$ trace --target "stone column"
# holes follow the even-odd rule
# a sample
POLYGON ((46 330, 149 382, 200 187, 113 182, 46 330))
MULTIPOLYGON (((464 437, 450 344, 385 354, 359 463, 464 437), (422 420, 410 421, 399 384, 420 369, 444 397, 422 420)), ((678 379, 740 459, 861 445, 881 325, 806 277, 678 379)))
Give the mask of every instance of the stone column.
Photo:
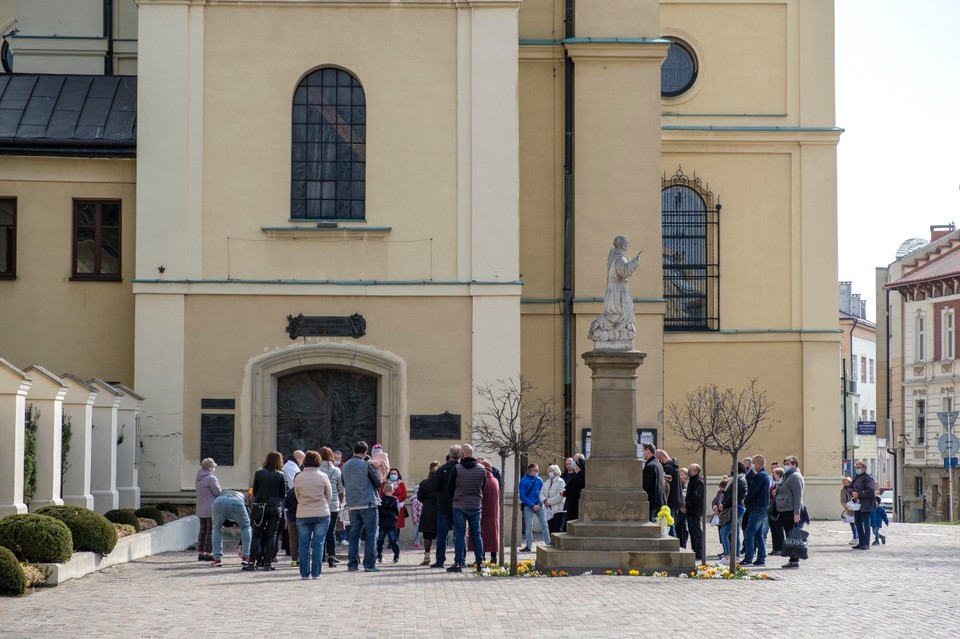
POLYGON ((63 500, 65 504, 93 509, 94 501, 91 491, 93 406, 99 390, 73 374, 68 373, 60 376, 67 389, 63 402, 63 410, 64 418, 70 420, 71 440, 66 459, 66 468, 63 475, 63 500))
POLYGON ((87 382, 99 391, 93 405, 91 493, 94 500, 94 509, 101 514, 119 507, 119 500, 116 486, 117 466, 118 410, 122 397, 122 393, 109 384, 95 377, 87 382))
POLYGON ((659 525, 649 523, 649 507, 647 497, 642 488, 642 462, 636 456, 636 421, 637 369, 647 354, 636 351, 602 351, 594 350, 582 356, 592 372, 592 450, 587 469, 587 488, 581 493, 580 518, 567 523, 567 532, 551 536, 552 546, 537 548, 537 568, 542 571, 561 570, 576 572, 611 569, 616 570, 667 571, 674 574, 694 570, 695 557, 692 551, 680 549, 678 538, 663 536, 659 525))
POLYGON ((27 512, 27 506, 23 503, 24 445, 24 431, 25 399, 32 382, 31 378, 24 372, 3 359, 0 359, 0 443, 0 518, 7 515, 27 512))
POLYGON ((129 388, 121 384, 116 384, 115 388, 123 393, 118 410, 118 440, 122 439, 117 450, 117 488, 120 508, 139 508, 141 492, 138 483, 138 459, 137 454, 139 447, 139 415, 143 401, 142 397, 129 388))
POLYGON ((36 467, 37 483, 29 509, 34 510, 47 505, 62 505, 61 491, 62 471, 61 441, 62 423, 62 403, 68 389, 61 379, 40 366, 33 365, 23 371, 32 378, 33 382, 28 393, 28 400, 39 413, 37 433, 36 467))

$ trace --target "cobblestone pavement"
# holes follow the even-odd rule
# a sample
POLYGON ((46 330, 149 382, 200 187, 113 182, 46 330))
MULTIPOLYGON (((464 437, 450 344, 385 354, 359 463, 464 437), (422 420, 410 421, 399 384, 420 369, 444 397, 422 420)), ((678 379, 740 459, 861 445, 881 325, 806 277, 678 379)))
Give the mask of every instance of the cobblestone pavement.
MULTIPOLYGON (((781 570, 782 558, 768 557, 768 570, 773 582, 701 581, 672 578, 585 576, 553 579, 482 578, 419 566, 423 553, 406 546, 399 565, 384 564, 381 573, 346 572, 345 568, 325 569, 319 581, 301 581, 296 569, 285 565, 275 572, 242 573, 235 557, 221 570, 196 561, 195 553, 169 553, 122 565, 20 598, 0 598, 0 637, 358 637, 362 638, 507 637, 667 637, 674 639, 733 636, 735 626, 754 634, 785 634, 794 637, 832 637, 854 633, 899 637, 960 638, 956 612, 960 558, 960 526, 892 524, 886 544, 865 552, 849 549, 850 528, 839 522, 814 522, 810 528, 811 558, 798 570, 781 570)), ((715 528, 707 532, 714 553, 720 552, 715 528)))

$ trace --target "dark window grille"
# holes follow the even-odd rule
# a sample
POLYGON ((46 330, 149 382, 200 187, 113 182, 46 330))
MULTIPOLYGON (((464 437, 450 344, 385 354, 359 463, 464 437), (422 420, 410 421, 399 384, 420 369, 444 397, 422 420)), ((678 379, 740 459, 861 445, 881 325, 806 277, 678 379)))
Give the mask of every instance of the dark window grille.
POLYGON ((713 195, 696 176, 688 179, 679 168, 675 176, 662 178, 662 221, 664 297, 666 301, 665 331, 719 331, 719 216, 721 205, 714 202, 713 195))
POLYGON ((0 279, 15 279, 16 275, 16 199, 10 198, 0 198, 0 279))
POLYGON ((75 200, 73 211, 73 261, 72 280, 92 280, 119 281, 121 276, 121 201, 101 201, 75 200))
POLYGON ((916 405, 916 444, 924 444, 926 439, 925 418, 925 400, 917 400, 916 405))
POLYGON ((292 139, 291 219, 365 220, 365 93, 358 80, 347 71, 328 67, 314 71, 303 78, 296 89, 293 102, 292 139))

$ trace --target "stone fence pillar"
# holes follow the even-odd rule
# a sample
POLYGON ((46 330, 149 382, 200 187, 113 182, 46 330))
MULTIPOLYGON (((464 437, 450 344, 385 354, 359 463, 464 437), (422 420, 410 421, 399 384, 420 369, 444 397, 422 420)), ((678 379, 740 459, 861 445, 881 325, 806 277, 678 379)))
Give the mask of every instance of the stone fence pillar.
POLYGON ((119 496, 119 504, 121 508, 139 508, 141 491, 138 482, 138 469, 139 461, 138 456, 140 436, 139 429, 139 416, 144 398, 122 384, 115 384, 115 388, 123 393, 118 410, 118 440, 122 440, 118 446, 117 471, 117 489, 119 496))
POLYGON ((118 493, 116 487, 117 465, 118 409, 122 399, 122 393, 111 385, 98 378, 88 380, 88 383, 99 391, 93 405, 91 490, 94 500, 94 509, 102 514, 119 506, 118 493))
POLYGON ((36 459, 36 486, 30 505, 30 511, 49 505, 62 505, 61 491, 62 473, 61 438, 63 413, 62 403, 67 390, 61 379, 40 366, 33 365, 23 371, 32 378, 33 382, 28 392, 27 400, 38 413, 36 459))
POLYGON ((3 359, 0 359, 0 517, 27 512, 27 508, 23 501, 23 478, 25 398, 32 382, 31 378, 24 372, 3 359))
POLYGON ((64 417, 70 422, 71 437, 69 450, 66 457, 66 465, 63 476, 63 500, 65 504, 93 509, 94 501, 91 491, 93 406, 99 391, 94 387, 75 375, 67 373, 60 377, 67 389, 63 402, 64 417))

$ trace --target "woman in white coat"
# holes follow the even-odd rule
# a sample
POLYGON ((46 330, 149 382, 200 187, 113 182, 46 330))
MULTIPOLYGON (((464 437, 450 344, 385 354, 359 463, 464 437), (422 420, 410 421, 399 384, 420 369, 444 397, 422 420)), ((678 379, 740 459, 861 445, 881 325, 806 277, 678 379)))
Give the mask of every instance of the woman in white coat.
POLYGON ((566 484, 560 475, 560 468, 556 465, 549 465, 548 470, 548 477, 543 483, 540 494, 540 498, 546 510, 546 517, 548 521, 548 528, 551 534, 561 531, 565 514, 565 500, 563 493, 566 484))

